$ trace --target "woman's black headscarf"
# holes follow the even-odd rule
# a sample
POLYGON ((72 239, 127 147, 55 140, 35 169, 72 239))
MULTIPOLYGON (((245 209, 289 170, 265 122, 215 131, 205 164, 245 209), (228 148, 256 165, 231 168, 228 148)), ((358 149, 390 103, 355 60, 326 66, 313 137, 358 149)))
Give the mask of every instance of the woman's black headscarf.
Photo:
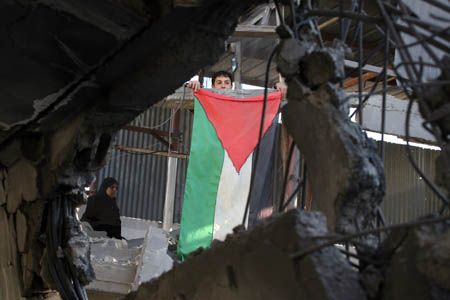
POLYGON ((106 231, 108 236, 121 239, 121 227, 120 212, 115 198, 110 198, 106 193, 107 188, 112 186, 114 184, 118 184, 117 180, 111 177, 109 177, 104 179, 97 193, 94 195, 88 198, 87 208, 81 220, 89 222, 95 231, 106 231))

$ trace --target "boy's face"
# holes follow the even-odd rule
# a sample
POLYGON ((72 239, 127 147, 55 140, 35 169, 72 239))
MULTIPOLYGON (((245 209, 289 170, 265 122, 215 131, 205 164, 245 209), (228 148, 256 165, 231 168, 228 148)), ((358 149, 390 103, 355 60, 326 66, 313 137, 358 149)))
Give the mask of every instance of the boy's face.
POLYGON ((221 89, 232 89, 232 83, 230 78, 226 76, 217 76, 212 84, 212 88, 221 89))

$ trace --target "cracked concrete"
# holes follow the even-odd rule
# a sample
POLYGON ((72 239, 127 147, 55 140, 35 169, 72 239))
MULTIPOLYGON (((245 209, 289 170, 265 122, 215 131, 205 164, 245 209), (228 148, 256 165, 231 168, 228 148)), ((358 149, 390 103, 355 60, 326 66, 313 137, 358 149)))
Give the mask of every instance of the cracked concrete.
MULTIPOLYGON (((75 188, 87 180, 87 173, 99 168, 106 162, 115 131, 133 119, 140 113, 169 94, 204 66, 214 63, 224 51, 224 42, 232 32, 240 15, 259 1, 211 1, 188 7, 173 6, 172 1, 81 1, 74 3, 67 1, 7 1, 0 2, 0 37, 5 42, 0 49, 0 96, 2 107, 0 114, 0 161, 2 169, 0 176, 0 209, 11 228, 17 227, 17 235, 8 231, 6 238, 15 244, 15 264, 1 264, 0 281, 14 286, 2 289, 2 293, 8 293, 6 299, 20 299, 20 295, 29 296, 34 293, 45 293, 55 288, 47 268, 44 230, 47 216, 42 217, 43 208, 54 200, 53 194, 58 186, 63 185, 75 188), (32 208, 41 214, 34 215, 32 208)), ((80 270, 86 265, 82 258, 87 255, 83 237, 71 231, 72 254, 80 270)))
POLYGON ((153 299, 318 299, 355 299, 362 300, 367 298, 358 281, 356 272, 350 266, 345 257, 334 247, 327 248, 306 257, 298 261, 292 260, 289 255, 294 252, 315 245, 319 242, 309 238, 327 233, 326 219, 321 213, 293 210, 256 227, 251 231, 229 235, 224 242, 216 242, 209 250, 195 252, 184 262, 155 280, 141 285, 137 291, 124 298, 130 300, 153 299))
POLYGON ((282 109, 283 117, 289 132, 302 153, 305 157, 309 172, 309 178, 314 199, 314 208, 324 212, 327 217, 329 230, 344 233, 351 233, 367 228, 375 221, 377 208, 380 204, 385 193, 385 180, 383 164, 377 154, 374 142, 367 138, 358 124, 352 122, 348 117, 349 104, 345 92, 330 83, 344 76, 344 55, 345 49, 341 47, 335 48, 314 49, 309 41, 295 41, 291 38, 282 40, 278 55, 280 63, 277 68, 286 78, 289 87, 287 97, 290 101, 282 109), (292 43, 296 47, 289 47, 292 43), (292 51, 299 52, 293 55, 292 51))

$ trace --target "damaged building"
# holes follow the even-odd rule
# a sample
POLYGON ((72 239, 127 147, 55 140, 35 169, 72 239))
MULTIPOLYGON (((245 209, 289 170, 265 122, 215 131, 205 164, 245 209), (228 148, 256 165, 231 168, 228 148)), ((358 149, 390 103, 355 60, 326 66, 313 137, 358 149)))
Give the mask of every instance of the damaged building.
MULTIPOLYGON (((161 0, 37 1, 7 0, 0 2, 0 72, 0 299, 434 299, 450 299, 450 202, 448 198, 450 164, 448 128, 450 89, 448 21, 450 17, 450 6, 446 0, 239 1, 161 0), (238 96, 246 95, 245 84, 260 87, 261 106, 257 114, 253 164, 245 192, 229 194, 243 201, 233 230, 217 239, 211 234, 208 244, 177 257, 176 250, 187 197, 185 191, 193 150, 194 118, 199 116, 197 95, 184 84, 197 74, 203 84, 218 70, 232 71, 238 96), (88 187, 108 177, 118 178, 122 239, 110 238, 80 222, 88 187), (270 168, 259 168, 267 148, 262 148, 265 111, 269 101, 268 96, 279 81, 287 86, 287 97, 280 102, 280 115, 272 116, 274 127, 270 168), (404 140, 406 145, 393 145, 386 141, 388 134, 404 140), (420 142, 433 150, 413 146, 412 142, 420 142), (255 193, 257 183, 265 189, 255 193), (248 204, 256 200, 258 210, 248 204), (373 132, 380 133, 376 143, 373 132)), ((214 172, 205 167, 208 179, 214 172)))

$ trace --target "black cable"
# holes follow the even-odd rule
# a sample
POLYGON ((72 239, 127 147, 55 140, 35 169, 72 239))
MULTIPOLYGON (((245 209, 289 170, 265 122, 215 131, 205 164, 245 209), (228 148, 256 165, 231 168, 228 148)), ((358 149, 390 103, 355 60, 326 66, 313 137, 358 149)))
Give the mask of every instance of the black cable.
MULTIPOLYGON (((358 25, 358 49, 359 61, 360 67, 359 65, 358 79, 359 77, 358 84, 358 104, 359 116, 358 120, 360 125, 362 126, 363 121, 362 92, 363 87, 362 84, 363 84, 362 79, 362 75, 363 69, 362 71, 363 53, 363 22, 359 21, 358 25)), ((363 4, 363 0, 359 0, 358 12, 361 14, 363 4)))
POLYGON ((286 202, 286 203, 283 204, 280 210, 280 212, 284 211, 290 204, 294 198, 294 196, 299 192, 301 185, 302 187, 303 181, 302 179, 302 181, 298 183, 297 187, 295 189, 291 194, 286 202))
POLYGON ((262 137, 265 115, 267 101, 268 89, 268 83, 269 79, 270 67, 272 61, 278 48, 278 44, 272 52, 269 57, 266 70, 264 89, 264 99, 261 120, 260 128, 259 132, 258 141, 256 148, 254 164, 253 164, 251 177, 249 191, 244 213, 242 225, 246 226, 245 225, 249 208, 250 200, 253 188, 254 180, 258 161, 260 149, 260 144, 262 137))
POLYGON ((352 69, 352 70, 345 74, 345 78, 346 78, 353 74, 354 72, 359 71, 360 68, 364 67, 373 56, 380 50, 384 47, 384 44, 380 44, 376 46, 364 59, 361 65, 357 67, 352 69))
POLYGON ((295 144, 293 140, 291 143, 288 156, 287 164, 284 177, 282 192, 280 198, 278 212, 281 212, 283 207, 284 200, 286 188, 287 188, 289 172, 291 162, 293 154, 295 148, 295 144))
POLYGON ((385 126, 386 106, 387 83, 387 71, 388 67, 389 47, 389 29, 386 28, 385 41, 384 63, 383 89, 382 102, 382 106, 381 127, 381 159, 384 161, 385 152, 384 141, 385 126))
MULTIPOLYGON (((339 9, 340 9, 339 24, 339 37, 342 43, 345 43, 344 38, 344 19, 342 16, 344 9, 344 0, 340 0, 339 9)), ((343 88, 344 84, 343 85, 343 80, 344 79, 340 78, 339 83, 339 87, 342 88, 343 88)))
MULTIPOLYGON (((379 73, 376 78, 375 84, 371 87, 371 89, 367 95, 365 97, 362 102, 362 107, 366 103, 373 94, 378 85, 380 81, 382 76, 386 73, 387 73, 386 70, 383 70, 383 72, 379 73)), ((353 112, 350 116, 351 119, 359 110, 359 105, 353 112)))
MULTIPOLYGON (((346 22, 343 34, 343 41, 344 43, 347 39, 347 36, 350 28, 352 19, 350 19, 346 22)), ((355 8, 356 8, 356 4, 357 0, 352 0, 350 11, 353 12, 354 12, 355 8)), ((340 17, 342 17, 344 15, 344 11, 343 9, 340 13, 340 17)))
POLYGON ((54 201, 58 201, 56 199, 52 199, 47 205, 47 224, 46 231, 47 265, 48 265, 50 274, 60 294, 63 299, 69 299, 68 294, 67 294, 63 284, 61 281, 62 279, 55 265, 55 261, 57 259, 55 235, 54 231, 55 227, 53 226, 54 218, 54 214, 55 214, 53 206, 54 206, 54 201))

